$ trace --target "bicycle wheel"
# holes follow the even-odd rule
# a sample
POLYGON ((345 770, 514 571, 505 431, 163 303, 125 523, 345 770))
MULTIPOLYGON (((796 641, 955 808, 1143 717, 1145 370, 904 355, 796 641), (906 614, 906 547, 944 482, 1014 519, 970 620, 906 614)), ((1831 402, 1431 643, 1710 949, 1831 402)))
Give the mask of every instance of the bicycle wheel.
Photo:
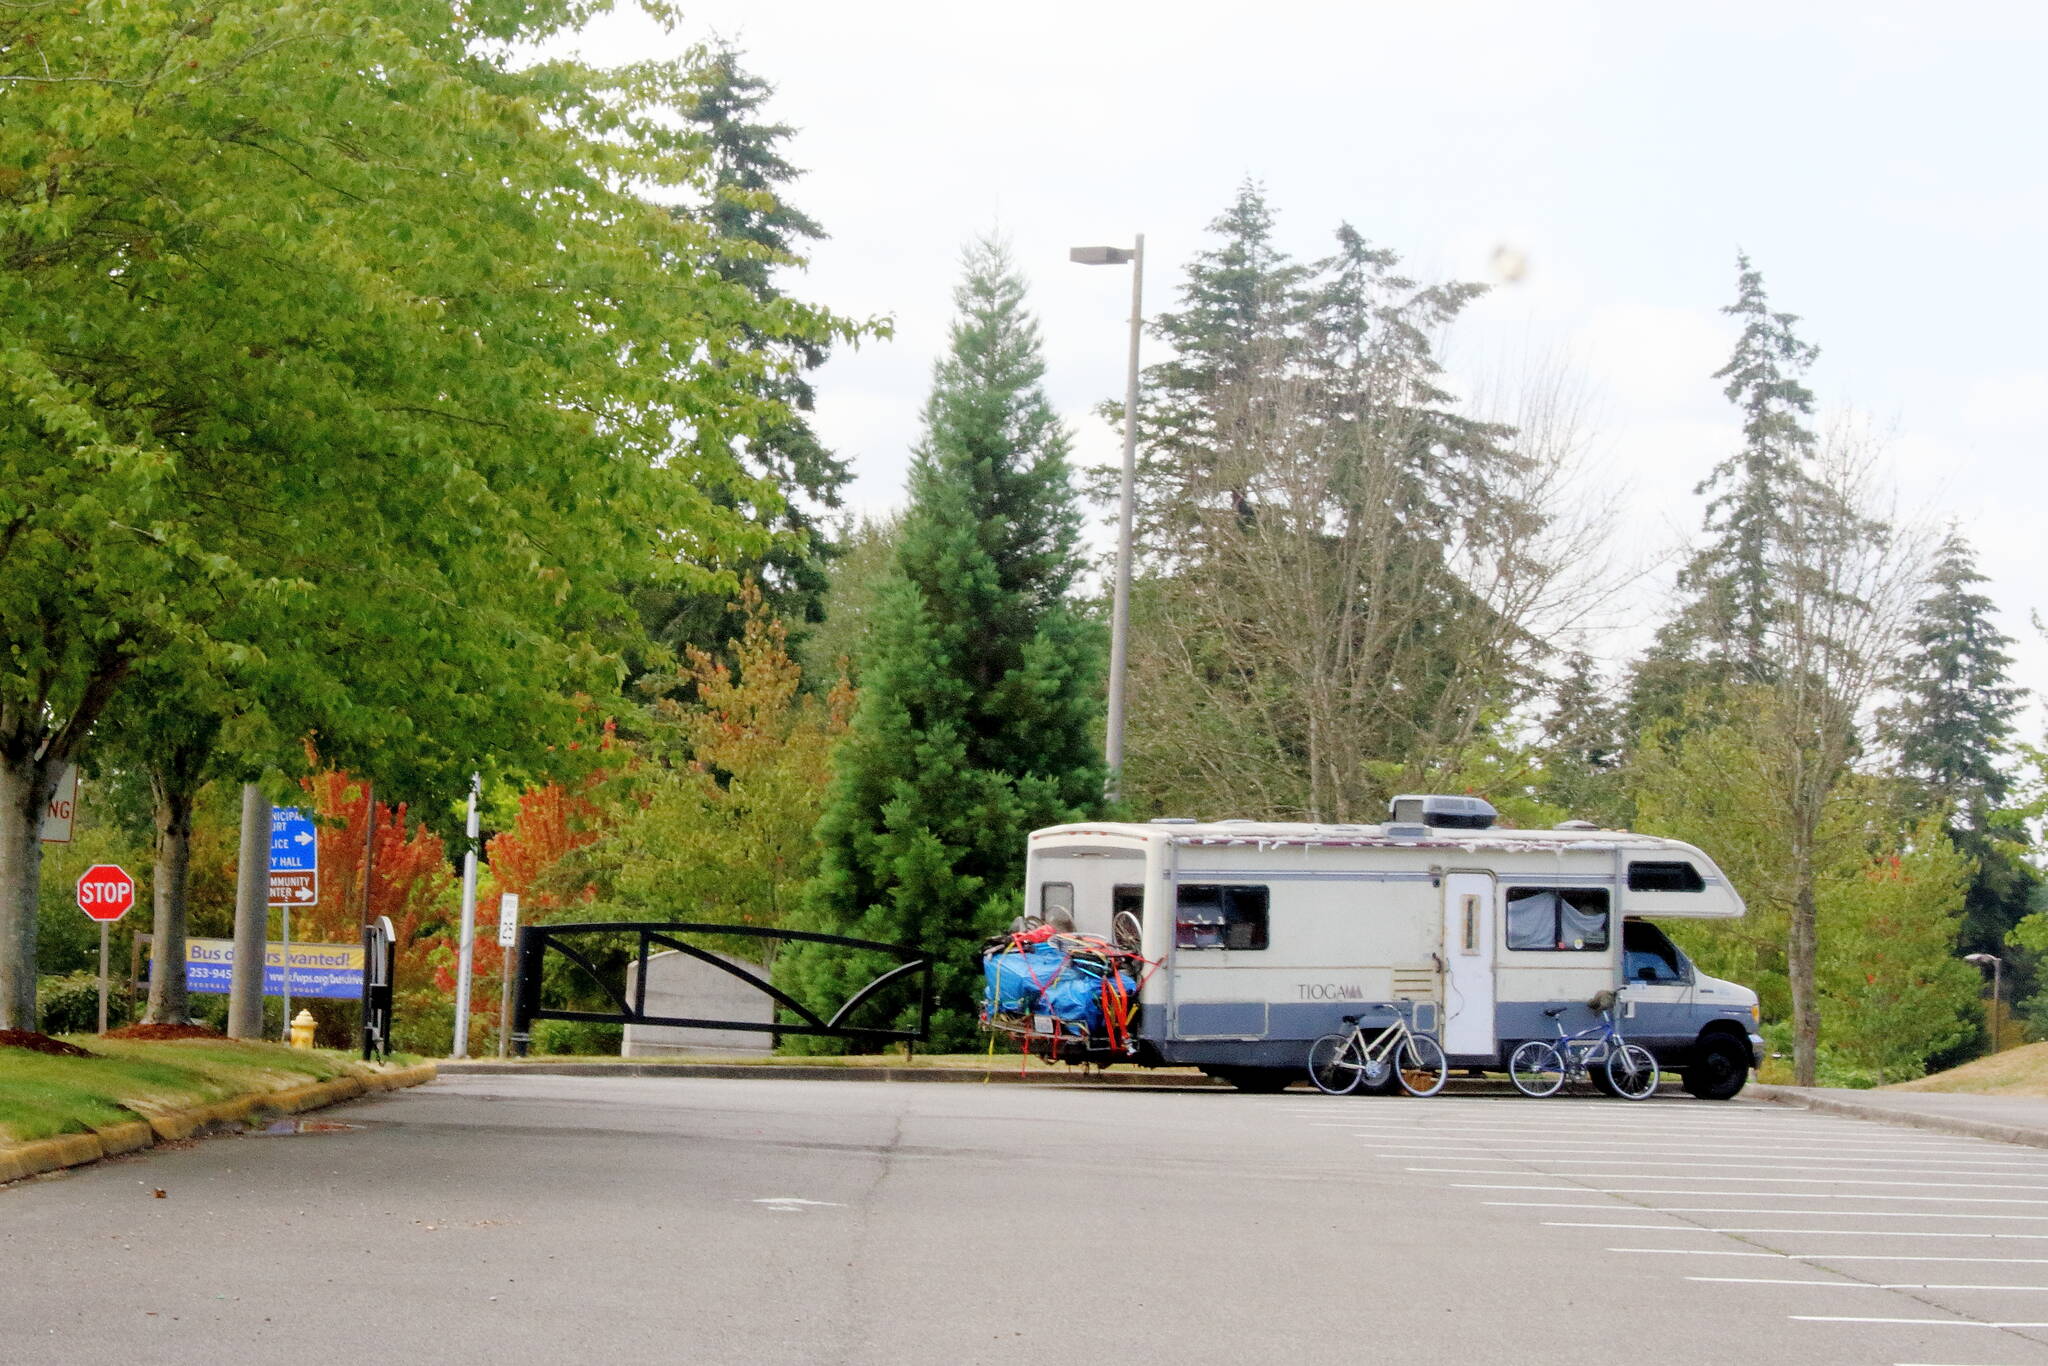
POLYGON ((1350 1093, 1358 1084, 1362 1071, 1355 1044, 1355 1036, 1348 1033, 1337 1033, 1320 1037, 1310 1047, 1307 1065, 1309 1077, 1318 1088, 1328 1094, 1341 1095, 1350 1093))
POLYGON ((1658 1087, 1658 1066, 1654 1057, 1646 1048, 1632 1044, 1619 1044, 1611 1049, 1605 1064, 1605 1071, 1611 1094, 1623 1099, 1640 1100, 1651 1096, 1658 1087))
POLYGON ((1440 1091, 1447 1081, 1449 1069, 1446 1056, 1435 1040, 1426 1035, 1410 1034, 1396 1050, 1397 1075, 1402 1089, 1415 1097, 1429 1097, 1440 1091))
POLYGON ((1544 1040, 1528 1040, 1519 1046, 1510 1057, 1509 1068, 1511 1080, 1519 1091, 1533 1098, 1543 1098, 1556 1094, 1565 1083, 1565 1064, 1555 1048, 1544 1040))

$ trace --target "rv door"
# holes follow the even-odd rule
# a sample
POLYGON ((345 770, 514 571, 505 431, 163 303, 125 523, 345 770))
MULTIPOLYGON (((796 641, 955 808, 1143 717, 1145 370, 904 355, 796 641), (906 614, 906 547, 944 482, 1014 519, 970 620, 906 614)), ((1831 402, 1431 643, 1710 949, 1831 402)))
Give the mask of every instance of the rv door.
POLYGON ((1441 1043, 1447 1055, 1493 1058, 1498 1048, 1495 1034, 1494 947, 1495 890, 1493 876, 1487 873, 1453 872, 1444 876, 1444 992, 1441 1043))

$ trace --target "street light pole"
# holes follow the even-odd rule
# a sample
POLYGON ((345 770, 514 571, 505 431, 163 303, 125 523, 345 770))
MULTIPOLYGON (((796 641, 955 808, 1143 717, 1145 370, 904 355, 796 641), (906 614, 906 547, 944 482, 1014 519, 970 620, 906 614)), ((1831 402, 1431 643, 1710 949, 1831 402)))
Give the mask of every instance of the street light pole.
POLYGON ((1136 234, 1132 248, 1084 247, 1070 249, 1070 260, 1084 264, 1130 264, 1132 268, 1132 296, 1128 348, 1118 542, 1113 594, 1105 747, 1106 768, 1105 797, 1112 803, 1120 798, 1126 699, 1125 687, 1129 630, 1129 602, 1132 572, 1137 401, 1139 389, 1144 235, 1136 234))
POLYGON ((2001 997, 2002 959, 1987 953, 1972 953, 1965 956, 1965 960, 1981 966, 1988 963, 1992 968, 1994 977, 1990 1027, 1992 1053, 2000 1052, 2001 1034, 2000 1001, 2001 997))

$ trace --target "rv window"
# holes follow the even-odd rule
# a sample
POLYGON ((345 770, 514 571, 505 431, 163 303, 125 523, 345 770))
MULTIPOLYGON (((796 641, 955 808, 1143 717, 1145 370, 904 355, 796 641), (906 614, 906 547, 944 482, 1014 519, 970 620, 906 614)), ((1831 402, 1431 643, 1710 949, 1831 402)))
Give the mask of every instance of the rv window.
POLYGON ((1263 886, 1182 884, 1178 889, 1176 919, 1176 947, 1184 949, 1264 950, 1268 941, 1269 890, 1263 886))
POLYGON ((1068 882, 1048 882, 1042 885, 1040 915, 1048 924, 1060 918, 1070 925, 1073 921, 1074 899, 1074 886, 1068 882))
POLYGON ((1688 862, 1632 862, 1628 864, 1627 886, 1632 891, 1667 892, 1704 892, 1704 880, 1696 867, 1688 862))
POLYGON ((1528 951, 1605 952, 1609 942, 1608 893, 1603 889, 1547 889, 1510 887, 1507 892, 1506 943, 1509 950, 1528 951))
POLYGON ((1624 962, 1623 975, 1625 981, 1668 984, 1685 982, 1678 951, 1661 929, 1646 922, 1630 920, 1624 922, 1623 933, 1624 962))

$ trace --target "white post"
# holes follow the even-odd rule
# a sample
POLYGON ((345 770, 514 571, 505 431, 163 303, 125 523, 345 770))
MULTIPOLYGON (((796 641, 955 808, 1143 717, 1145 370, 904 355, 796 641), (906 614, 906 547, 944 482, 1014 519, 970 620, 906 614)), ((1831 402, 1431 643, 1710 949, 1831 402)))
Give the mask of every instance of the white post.
POLYGON ((109 922, 100 921, 98 1026, 98 1033, 105 1034, 108 1028, 109 960, 109 922))
POLYGON ((479 830, 478 802, 480 789, 480 773, 473 775, 467 810, 466 831, 466 850, 464 855, 458 969, 452 1057, 458 1059, 468 1058, 469 1015, 473 967, 477 862, 476 847, 479 830))
POLYGON ((1126 699, 1125 690, 1129 628, 1129 603, 1132 574, 1136 424, 1140 375, 1139 358, 1142 329, 1143 234, 1137 234, 1130 256, 1132 268, 1132 300, 1127 365, 1117 559, 1113 589, 1110 673, 1108 684, 1105 753, 1107 776, 1105 796, 1113 802, 1121 797, 1126 699))
POLYGON ((503 952, 501 960, 501 994, 497 1054, 502 1059, 509 1057, 509 1028, 512 1016, 513 988, 516 965, 516 951, 519 896, 515 893, 505 893, 501 895, 498 944, 503 952))

